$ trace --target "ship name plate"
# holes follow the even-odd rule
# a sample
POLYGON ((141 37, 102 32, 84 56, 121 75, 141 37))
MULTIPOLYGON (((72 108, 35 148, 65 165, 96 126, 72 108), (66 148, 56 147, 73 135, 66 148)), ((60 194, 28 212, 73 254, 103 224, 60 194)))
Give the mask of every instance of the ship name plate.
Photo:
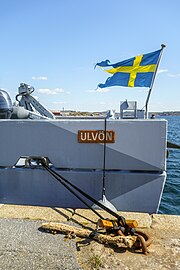
POLYGON ((102 143, 106 142, 107 143, 115 143, 115 132, 112 130, 107 130, 106 132, 103 130, 78 130, 78 142, 81 143, 102 143))

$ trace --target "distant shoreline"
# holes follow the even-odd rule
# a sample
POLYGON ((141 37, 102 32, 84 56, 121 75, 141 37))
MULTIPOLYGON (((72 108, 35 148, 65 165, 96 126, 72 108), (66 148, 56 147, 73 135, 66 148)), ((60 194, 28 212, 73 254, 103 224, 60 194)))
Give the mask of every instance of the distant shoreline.
MULTIPOLYGON (((52 110, 52 113, 56 116, 95 116, 99 117, 97 116, 102 116, 106 115, 107 111, 97 112, 92 112, 76 111, 70 110, 56 111, 52 110)), ((180 116, 180 111, 167 111, 163 112, 149 112, 149 115, 160 116, 180 116)))
POLYGON ((180 111, 168 111, 166 112, 152 112, 149 114, 153 114, 157 116, 180 116, 180 111))

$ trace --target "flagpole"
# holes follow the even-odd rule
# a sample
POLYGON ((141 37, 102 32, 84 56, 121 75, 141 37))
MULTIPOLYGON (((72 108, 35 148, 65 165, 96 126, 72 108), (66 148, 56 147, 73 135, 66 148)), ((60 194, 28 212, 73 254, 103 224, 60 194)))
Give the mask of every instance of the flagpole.
POLYGON ((154 72, 150 88, 149 89, 148 95, 146 100, 145 109, 145 118, 148 119, 148 105, 150 97, 154 83, 157 72, 158 67, 160 62, 160 58, 161 60, 163 49, 167 46, 163 44, 161 44, 161 50, 158 61, 156 67, 155 72, 154 72))

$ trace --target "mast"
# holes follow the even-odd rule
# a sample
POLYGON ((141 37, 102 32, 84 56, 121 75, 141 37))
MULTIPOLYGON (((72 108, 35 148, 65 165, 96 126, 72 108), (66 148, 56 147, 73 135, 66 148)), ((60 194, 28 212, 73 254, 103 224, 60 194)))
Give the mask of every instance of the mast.
POLYGON ((158 61, 156 67, 155 72, 154 72, 150 88, 149 89, 148 95, 146 100, 145 107, 145 118, 148 119, 148 105, 150 97, 154 83, 157 72, 161 57, 162 57, 163 50, 166 46, 165 44, 161 44, 161 50, 158 61))

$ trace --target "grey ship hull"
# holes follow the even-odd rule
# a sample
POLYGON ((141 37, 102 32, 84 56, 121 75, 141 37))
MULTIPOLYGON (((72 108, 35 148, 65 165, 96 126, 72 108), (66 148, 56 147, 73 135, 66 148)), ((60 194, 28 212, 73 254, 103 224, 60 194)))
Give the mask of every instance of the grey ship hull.
MULTIPOLYGON (((22 204, 31 205, 52 206, 78 208, 84 208, 83 204, 55 180, 48 172, 41 168, 26 168, 16 165, 20 157, 27 156, 47 156, 52 163, 55 170, 86 192, 98 200, 102 198, 102 185, 103 153, 104 147, 103 143, 94 143, 90 141, 83 143, 78 143, 78 130, 104 130, 104 119, 63 119, 49 121, 39 120, 0 120, 0 147, 1 151, 0 160, 0 203, 22 204)), ((107 143, 106 160, 106 196, 115 206, 118 210, 127 211, 133 211, 154 213, 158 211, 159 206, 166 177, 166 144, 167 136, 165 120, 109 120, 107 122, 107 130, 113 130, 115 134, 115 143, 107 143)))

